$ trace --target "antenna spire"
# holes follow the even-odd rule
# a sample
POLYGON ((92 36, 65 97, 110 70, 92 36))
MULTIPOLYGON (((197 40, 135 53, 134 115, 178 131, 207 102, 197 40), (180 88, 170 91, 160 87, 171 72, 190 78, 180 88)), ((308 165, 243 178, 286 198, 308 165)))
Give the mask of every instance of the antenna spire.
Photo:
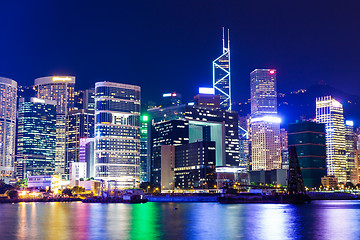
POLYGON ((228 30, 228 43, 227 48, 229 52, 230 49, 230 42, 229 29, 228 30))
POLYGON ((224 32, 224 27, 222 27, 223 34, 222 38, 223 48, 223 54, 225 51, 225 45, 224 32))

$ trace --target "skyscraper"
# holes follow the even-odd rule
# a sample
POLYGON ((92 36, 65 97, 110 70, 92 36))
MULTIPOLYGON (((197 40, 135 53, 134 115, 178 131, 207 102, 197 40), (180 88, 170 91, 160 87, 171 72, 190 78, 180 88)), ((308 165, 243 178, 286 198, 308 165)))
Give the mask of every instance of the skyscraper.
POLYGON ((84 138, 94 138, 94 133, 95 117, 94 111, 81 109, 83 110, 75 110, 68 113, 67 119, 66 142, 66 156, 65 173, 68 174, 69 172, 69 167, 71 162, 79 162, 80 144, 80 140, 84 138))
POLYGON ((69 111, 74 110, 74 97, 75 77, 71 76, 54 76, 52 77, 44 77, 35 79, 35 86, 37 98, 45 99, 50 100, 55 100, 57 103, 56 107, 57 119, 57 137, 55 159, 55 173, 65 173, 66 143, 66 117, 69 111))
POLYGON ((148 149, 147 145, 147 141, 149 118, 147 115, 142 115, 141 117, 141 121, 140 140, 140 165, 141 169, 140 176, 140 181, 143 182, 147 182, 150 180, 149 177, 149 172, 147 158, 147 149, 148 149))
POLYGON ((308 121, 304 121, 298 123, 288 124, 288 145, 296 147, 298 158, 305 186, 309 188, 315 187, 319 187, 321 183, 321 178, 326 175, 326 151, 325 128, 325 124, 308 121))
POLYGON ((251 101, 251 160, 251 170, 265 170, 280 169, 281 165, 280 124, 281 120, 277 115, 277 103, 276 80, 276 70, 272 69, 256 69, 250 73, 251 101))
POLYGON ((221 108, 227 110, 231 110, 231 90, 230 59, 230 49, 229 28, 228 31, 228 36, 227 47, 225 44, 224 27, 223 30, 223 36, 222 40, 223 46, 223 53, 217 58, 213 62, 213 86, 216 95, 220 95, 220 100, 221 108))
POLYGON ((55 167, 56 126, 56 101, 36 98, 21 98, 19 101, 18 122, 17 141, 16 168, 16 178, 27 178, 27 176, 40 175, 49 175, 54 173, 55 167))
POLYGON ((324 96, 316 99, 316 121, 320 123, 325 123, 326 131, 326 142, 327 164, 327 175, 333 175, 338 178, 339 183, 346 183, 346 151, 345 128, 342 104, 330 96, 324 96))
POLYGON ((354 122, 346 119, 345 124, 345 128, 346 134, 345 138, 346 144, 346 168, 347 182, 351 182, 354 186, 359 183, 358 175, 358 171, 356 165, 355 159, 356 147, 356 136, 354 130, 354 122))
POLYGON ((96 107, 95 114, 95 177, 107 180, 114 180, 118 182, 118 186, 125 187, 138 187, 140 180, 140 87, 138 86, 109 82, 97 82, 95 85, 95 103, 96 107))
POLYGON ((17 84, 14 80, 6 78, 0 77, 0 178, 4 179, 8 179, 12 177, 14 172, 14 165, 15 145, 16 123, 16 114, 17 88, 17 84))

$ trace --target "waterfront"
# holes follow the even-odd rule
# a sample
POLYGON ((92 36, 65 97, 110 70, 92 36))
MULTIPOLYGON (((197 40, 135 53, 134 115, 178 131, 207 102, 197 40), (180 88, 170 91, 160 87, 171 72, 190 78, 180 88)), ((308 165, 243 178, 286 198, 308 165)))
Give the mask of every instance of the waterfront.
POLYGON ((1 216, 0 221, 0 239, 4 240, 11 239, 115 239, 358 239, 360 235, 360 201, 315 201, 310 204, 302 205, 266 204, 248 204, 224 205, 217 203, 161 203, 131 204, 84 204, 80 202, 72 203, 35 203, 1 204, 0 209, 1 216))

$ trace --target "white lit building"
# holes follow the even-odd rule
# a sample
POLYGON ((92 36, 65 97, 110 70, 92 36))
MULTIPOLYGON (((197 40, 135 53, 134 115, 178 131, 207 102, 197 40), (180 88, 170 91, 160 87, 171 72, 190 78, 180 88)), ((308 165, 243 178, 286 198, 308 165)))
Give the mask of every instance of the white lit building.
POLYGON ((16 114, 17 110, 16 106, 17 96, 17 83, 13 80, 6 78, 0 77, 0 179, 8 180, 9 178, 13 177, 14 169, 15 146, 16 122, 16 114))
POLYGON ((281 120, 277 115, 277 103, 276 80, 276 70, 270 69, 256 69, 250 73, 251 101, 251 166, 251 170, 264 170, 281 169, 281 154, 280 131, 280 126, 281 120))
POLYGON ((138 187, 140 182, 140 87, 138 86, 109 82, 97 82, 95 85, 95 103, 96 107, 95 114, 95 157, 94 161, 95 175, 95 179, 102 179, 106 181, 115 181, 117 186, 124 188, 130 187, 131 188, 138 187))
POLYGON ((326 143, 327 165, 327 174, 335 176, 338 180, 339 183, 346 183, 346 151, 345 128, 342 104, 330 96, 324 96, 316 99, 316 121, 320 123, 324 123, 326 128, 326 143))

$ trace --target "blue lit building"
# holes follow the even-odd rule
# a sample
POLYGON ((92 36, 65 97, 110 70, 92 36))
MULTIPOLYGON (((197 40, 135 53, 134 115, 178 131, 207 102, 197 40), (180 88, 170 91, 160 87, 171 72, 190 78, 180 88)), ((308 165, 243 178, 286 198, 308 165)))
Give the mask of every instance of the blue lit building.
POLYGON ((95 157, 95 178, 102 179, 108 181, 113 180, 117 182, 117 186, 122 187, 138 187, 140 182, 140 87, 138 86, 109 82, 97 82, 95 85, 95 157))
POLYGON ((56 101, 46 100, 47 99, 32 98, 28 99, 22 97, 19 102, 18 119, 16 166, 16 178, 26 178, 27 176, 38 175, 50 175, 54 173, 55 169, 55 158, 56 136, 56 101))

